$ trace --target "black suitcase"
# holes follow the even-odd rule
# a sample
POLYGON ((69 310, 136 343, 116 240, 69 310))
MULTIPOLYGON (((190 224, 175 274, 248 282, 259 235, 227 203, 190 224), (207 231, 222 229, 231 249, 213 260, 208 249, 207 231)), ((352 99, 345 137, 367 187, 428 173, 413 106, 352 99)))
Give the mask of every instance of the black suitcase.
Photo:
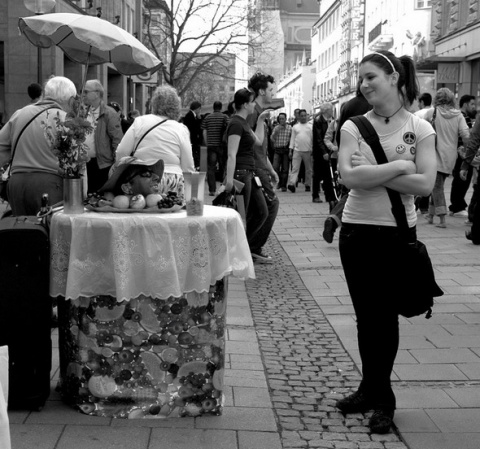
POLYGON ((38 410, 42 408, 50 393, 50 375, 52 360, 51 326, 52 322, 52 300, 49 295, 49 262, 50 254, 48 229, 35 217, 8 217, 0 220, 0 345, 7 345, 9 349, 9 400, 8 405, 10 409, 25 409, 38 410))

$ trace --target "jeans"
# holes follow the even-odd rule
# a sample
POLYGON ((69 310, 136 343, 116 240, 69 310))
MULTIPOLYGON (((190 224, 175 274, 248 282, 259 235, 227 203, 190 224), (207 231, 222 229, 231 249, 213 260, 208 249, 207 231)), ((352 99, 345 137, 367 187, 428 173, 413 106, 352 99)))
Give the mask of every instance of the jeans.
POLYGON ((301 162, 303 161, 305 166, 305 187, 310 187, 312 179, 312 174, 311 151, 300 151, 294 150, 292 160, 292 169, 288 179, 288 185, 292 185, 295 186, 297 181, 300 169, 301 162))
MULTIPOLYGON (((395 298, 395 285, 406 280, 401 274, 406 272, 399 256, 401 241, 396 227, 365 225, 359 225, 344 223, 340 231, 339 251, 346 279, 356 316, 357 323, 358 343, 362 365, 363 378, 359 388, 370 400, 375 408, 395 409, 396 403, 390 379, 399 344, 399 327, 398 314, 393 306, 395 298)), ((416 235, 416 229, 411 227, 410 232, 412 236, 416 235)))
POLYGON ((444 186, 445 180, 448 176, 446 173, 437 172, 435 184, 430 197, 429 210, 429 215, 438 215, 436 216, 446 215, 447 211, 446 202, 444 191, 444 186))
POLYGON ((332 175, 330 168, 330 161, 325 161, 321 155, 317 155, 316 157, 313 157, 313 171, 312 194, 312 198, 319 198, 320 188, 320 181, 323 181, 323 189, 325 194, 325 198, 327 202, 336 201, 336 198, 333 186, 332 175))
POLYGON ((209 188, 209 193, 214 193, 216 190, 216 176, 215 178, 217 163, 218 161, 220 172, 223 173, 224 169, 224 163, 223 159, 222 146, 219 147, 207 147, 207 181, 209 188))
MULTIPOLYGON (((268 216, 259 230, 252 238, 249 242, 251 251, 256 254, 261 253, 261 249, 265 245, 273 226, 278 213, 279 205, 279 200, 273 189, 268 171, 263 169, 256 169, 255 173, 260 179, 264 190, 270 199, 271 200, 265 200, 268 212, 268 216)), ((254 223, 259 219, 254 215, 251 219, 254 223)), ((254 213, 258 216, 258 214, 255 210, 254 213)), ((249 218, 247 214, 247 224, 249 218)))
POLYGON ((262 190, 257 186, 253 179, 253 170, 237 169, 234 174, 234 178, 245 184, 242 193, 244 199, 246 215, 246 234, 249 247, 252 248, 252 242, 257 233, 259 232, 268 217, 268 208, 262 190))
POLYGON ((478 180, 474 187, 472 198, 476 198, 476 203, 473 211, 471 233, 472 238, 472 242, 476 244, 480 244, 480 202, 477 201, 480 197, 480 184, 478 180))
POLYGON ((467 204, 465 200, 465 196, 469 188, 473 172, 473 167, 469 166, 467 173, 467 178, 464 182, 460 177, 460 170, 463 160, 460 156, 458 156, 453 173, 453 179, 451 187, 450 200, 451 203, 449 207, 450 212, 454 213, 465 210, 467 208, 467 204))
POLYGON ((287 184, 289 167, 289 158, 288 149, 280 150, 276 149, 273 160, 273 168, 277 173, 279 177, 279 183, 278 188, 286 188, 287 184))

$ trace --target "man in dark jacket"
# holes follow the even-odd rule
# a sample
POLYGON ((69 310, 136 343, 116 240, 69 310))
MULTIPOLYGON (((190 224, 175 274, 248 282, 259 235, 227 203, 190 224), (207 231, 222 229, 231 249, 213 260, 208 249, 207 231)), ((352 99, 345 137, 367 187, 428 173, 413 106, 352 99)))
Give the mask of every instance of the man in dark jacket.
POLYGON ((106 105, 104 101, 104 89, 99 80, 88 80, 85 84, 83 95, 83 101, 88 108, 87 113, 87 120, 91 122, 95 131, 91 134, 87 135, 85 142, 89 148, 88 152, 90 159, 87 165, 88 193, 92 193, 98 191, 105 183, 108 179, 109 170, 115 161, 115 154, 117 147, 123 136, 121 128, 120 115, 111 107, 106 105))
POLYGON ((320 189, 320 182, 323 181, 323 187, 325 194, 326 200, 329 204, 331 210, 335 206, 336 200, 330 168, 330 152, 324 141, 328 126, 333 117, 333 105, 330 103, 323 103, 320 108, 320 112, 315 117, 313 123, 313 151, 312 149, 313 162, 312 201, 316 203, 322 202, 319 195, 320 189))
POLYGON ((183 124, 189 129, 190 135, 190 139, 192 146, 192 152, 194 160, 194 165, 198 170, 200 166, 200 149, 202 141, 202 135, 200 115, 201 111, 201 103, 197 101, 193 101, 190 106, 190 110, 186 114, 183 119, 183 124))

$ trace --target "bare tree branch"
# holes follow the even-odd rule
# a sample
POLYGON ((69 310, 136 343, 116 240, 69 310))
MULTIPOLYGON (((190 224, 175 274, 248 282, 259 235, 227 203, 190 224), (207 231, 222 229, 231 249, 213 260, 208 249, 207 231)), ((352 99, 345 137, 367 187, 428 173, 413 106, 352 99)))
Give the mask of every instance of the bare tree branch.
MULTIPOLYGON (((182 98, 187 91, 208 85, 209 77, 218 76, 218 71, 213 71, 212 67, 218 68, 216 60, 227 62, 232 54, 238 54, 250 46, 268 46, 268 40, 262 40, 262 32, 258 31, 254 40, 249 42, 247 31, 249 16, 248 0, 143 0, 145 13, 144 28, 144 41, 164 63, 162 67, 162 74, 165 82, 177 88, 179 94, 182 98)), ((231 79, 235 76, 227 71, 224 77, 231 79)), ((268 29, 268 24, 264 24, 263 29, 268 29)))

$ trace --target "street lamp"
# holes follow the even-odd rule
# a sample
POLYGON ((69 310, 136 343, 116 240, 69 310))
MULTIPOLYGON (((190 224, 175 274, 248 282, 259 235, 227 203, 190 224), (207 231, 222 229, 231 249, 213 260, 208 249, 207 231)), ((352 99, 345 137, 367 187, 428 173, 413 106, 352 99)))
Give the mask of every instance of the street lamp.
MULTIPOLYGON (((25 7, 30 11, 37 15, 42 15, 48 12, 54 8, 56 4, 56 0, 23 0, 25 7)), ((42 62, 41 47, 37 47, 37 82, 42 85, 42 62)))

